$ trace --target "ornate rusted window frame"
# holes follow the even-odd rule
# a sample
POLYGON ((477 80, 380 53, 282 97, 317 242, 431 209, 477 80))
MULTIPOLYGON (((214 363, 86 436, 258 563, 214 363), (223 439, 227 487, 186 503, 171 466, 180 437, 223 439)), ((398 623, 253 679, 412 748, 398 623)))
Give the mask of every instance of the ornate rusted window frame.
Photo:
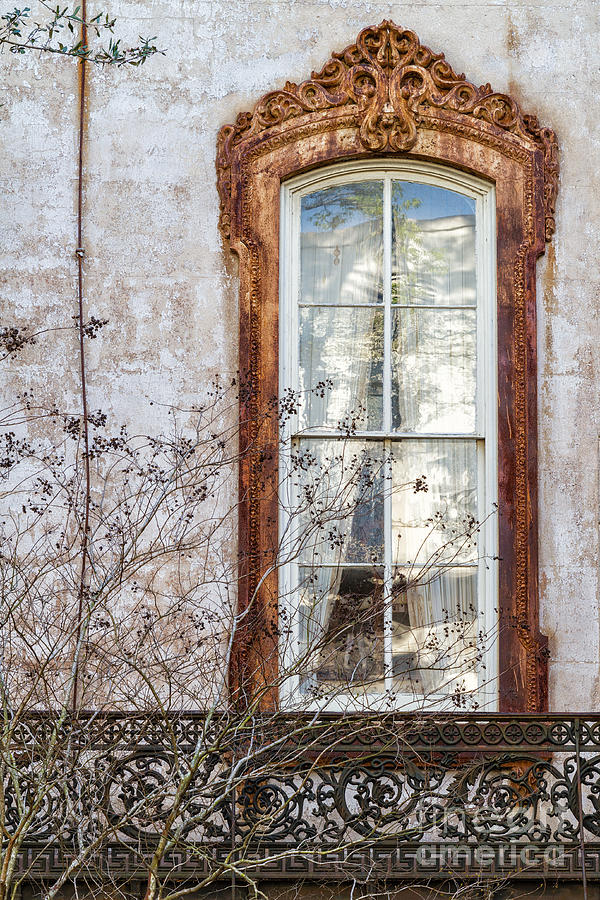
POLYGON ((535 116, 523 114, 513 97, 492 91, 489 84, 477 87, 455 73, 442 55, 422 46, 416 34, 386 21, 361 31, 355 43, 330 58, 321 71, 299 85, 290 83, 260 99, 251 112, 239 114, 234 125, 222 126, 218 138, 217 163, 221 231, 239 260, 240 296, 241 441, 239 610, 245 609, 253 596, 251 613, 237 633, 230 676, 234 696, 263 688, 265 704, 277 704, 277 572, 264 575, 274 561, 277 545, 277 417, 269 414, 278 391, 278 329, 280 185, 285 179, 312 168, 346 160, 409 157, 458 168, 495 183, 497 237, 499 535, 499 613, 500 617, 499 680, 500 708, 503 712, 544 711, 547 707, 547 640, 539 629, 537 523, 536 262, 554 232, 554 211, 558 177, 558 148, 554 132, 540 126, 535 116))

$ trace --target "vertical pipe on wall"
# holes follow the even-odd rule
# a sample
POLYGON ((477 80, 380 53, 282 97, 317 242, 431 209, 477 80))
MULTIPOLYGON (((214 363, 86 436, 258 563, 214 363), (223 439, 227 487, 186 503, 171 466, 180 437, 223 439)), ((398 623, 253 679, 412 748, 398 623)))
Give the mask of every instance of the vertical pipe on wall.
MULTIPOLYGON (((87 398, 84 317, 83 262, 85 254, 83 244, 83 169, 85 138, 86 60, 83 55, 78 61, 78 98, 79 104, 77 182, 77 245, 76 249, 77 267, 77 303, 79 351, 79 369, 81 393, 82 413, 80 434, 83 442, 84 454, 84 491, 83 530, 81 544, 81 559, 79 580, 73 670, 72 707, 75 711, 79 705, 80 656, 83 610, 86 591, 87 567, 89 548, 90 485, 89 424, 87 398)), ((87 44, 87 0, 81 0, 80 14, 81 18, 81 47, 85 51, 87 44)))

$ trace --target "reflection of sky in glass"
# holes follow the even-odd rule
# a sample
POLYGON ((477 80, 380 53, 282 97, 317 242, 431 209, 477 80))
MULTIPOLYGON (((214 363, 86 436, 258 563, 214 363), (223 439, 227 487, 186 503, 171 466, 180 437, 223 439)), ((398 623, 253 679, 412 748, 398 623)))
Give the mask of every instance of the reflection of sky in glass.
POLYGON ((378 180, 338 185, 308 194, 301 199, 301 231, 304 233, 312 231, 328 231, 372 221, 381 217, 383 210, 383 183, 378 180))
POLYGON ((409 182, 392 181, 392 204, 403 204, 413 200, 406 212, 407 216, 412 219, 434 219, 462 215, 475 215, 475 200, 453 191, 428 184, 409 182))
MULTIPOLYGON (((314 231, 329 231, 332 220, 337 220, 336 225, 346 227, 374 220, 382 214, 383 202, 382 182, 367 181, 334 186, 305 195, 301 202, 301 229, 303 233, 314 231)), ((475 200, 457 192, 436 186, 406 181, 393 180, 392 185, 392 200, 395 205, 408 204, 407 215, 412 219, 432 219, 465 215, 475 216, 475 200)))

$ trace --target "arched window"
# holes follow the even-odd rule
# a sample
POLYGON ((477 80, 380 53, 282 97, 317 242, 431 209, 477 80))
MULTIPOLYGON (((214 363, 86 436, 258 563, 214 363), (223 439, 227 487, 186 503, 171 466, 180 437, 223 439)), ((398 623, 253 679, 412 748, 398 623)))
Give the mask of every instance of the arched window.
POLYGON ((280 387, 298 397, 298 407, 282 428, 283 450, 281 454, 281 485, 295 485, 295 496, 281 502, 279 608, 284 608, 291 630, 282 642, 289 677, 280 686, 288 704, 372 707, 380 701, 401 709, 462 704, 493 707, 497 704, 498 593, 497 572, 496 340, 494 190, 490 183, 430 163, 380 160, 333 166, 298 177, 282 184, 280 323, 280 387))
POLYGON ((509 712, 546 708, 546 643, 538 628, 537 546, 535 263, 553 229, 558 159, 554 134, 520 111, 515 100, 457 76, 443 58, 422 46, 415 34, 387 22, 364 31, 308 81, 268 95, 219 134, 217 163, 222 229, 240 260, 240 346, 242 439, 239 610, 231 677, 234 698, 261 697, 262 704, 349 698, 361 708, 382 702, 395 708, 464 697, 509 712))

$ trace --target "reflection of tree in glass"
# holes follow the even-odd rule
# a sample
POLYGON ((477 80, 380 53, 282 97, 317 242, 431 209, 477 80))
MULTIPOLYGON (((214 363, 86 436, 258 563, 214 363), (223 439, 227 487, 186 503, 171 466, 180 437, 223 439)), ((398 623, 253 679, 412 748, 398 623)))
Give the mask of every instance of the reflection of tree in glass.
POLYGON ((405 197, 401 183, 393 182, 392 189, 392 272, 391 294, 392 304, 404 304, 422 300, 418 295, 431 291, 434 275, 442 273, 446 265, 446 254, 443 249, 434 250, 427 248, 423 236, 423 231, 417 220, 408 214, 410 210, 421 206, 422 201, 415 197, 405 197))
MULTIPOLYGON (((392 186, 392 243, 393 247, 392 282, 392 303, 398 304, 412 301, 417 293, 430 292, 433 277, 442 273, 446 266, 446 255, 443 249, 433 250, 426 247, 422 228, 410 212, 421 207, 423 200, 416 196, 407 196, 406 186, 395 180, 392 186)), ((383 216, 383 183, 378 181, 367 181, 334 186, 304 196, 302 200, 302 231, 332 232, 341 228, 354 226, 370 222, 376 227, 381 227, 383 216)))
MULTIPOLYGON (((383 215, 383 183, 376 181, 368 181, 339 185, 303 196, 302 205, 303 230, 332 231, 344 225, 355 224, 370 220, 381 220, 383 215)), ((416 197, 405 198, 401 182, 393 182, 393 202, 394 212, 401 211, 406 222, 414 226, 413 231, 418 235, 419 229, 415 222, 406 215, 407 211, 421 207, 422 201, 416 197)))
POLYGON ((381 221, 383 213, 383 183, 378 181, 366 181, 335 186, 306 195, 302 199, 302 231, 313 230, 322 232, 333 231, 344 225, 354 225, 369 221, 381 221))

